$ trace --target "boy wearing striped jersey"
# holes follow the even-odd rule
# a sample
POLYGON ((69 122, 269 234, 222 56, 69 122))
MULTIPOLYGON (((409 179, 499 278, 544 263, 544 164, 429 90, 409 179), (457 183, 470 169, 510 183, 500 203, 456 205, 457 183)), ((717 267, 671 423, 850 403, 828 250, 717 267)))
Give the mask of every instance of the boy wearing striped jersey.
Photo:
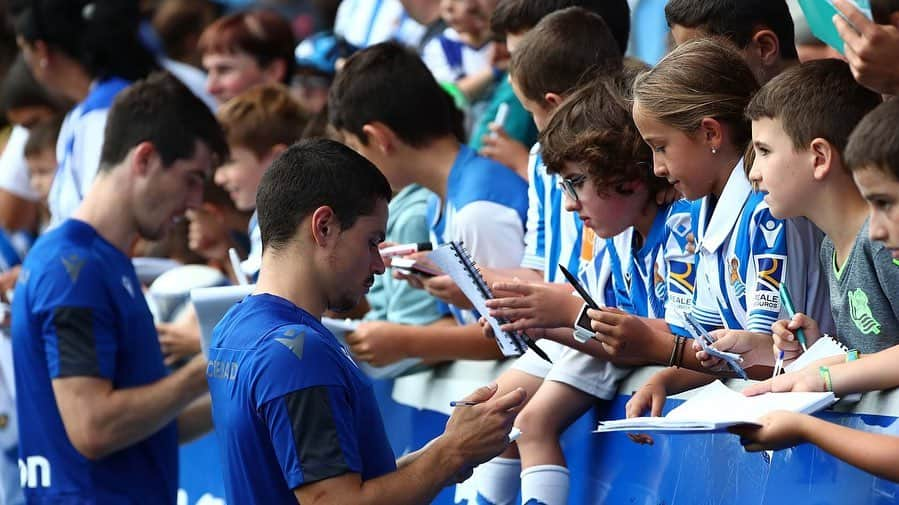
MULTIPOLYGON (((668 297, 668 291, 675 274, 686 274, 686 285, 692 285, 693 252, 688 240, 690 212, 686 201, 657 206, 654 195, 668 183, 654 176, 649 163, 651 154, 633 124, 626 102, 627 77, 590 83, 573 94, 556 111, 542 135, 548 173, 560 173, 567 211, 578 214, 586 227, 601 241, 599 252, 582 274, 597 301, 618 315, 627 309, 632 316, 657 319, 643 324, 656 326, 681 325, 676 316, 680 310, 666 310, 674 302, 689 303, 692 297, 668 297)), ((522 500, 551 504, 567 503, 568 474, 558 439, 559 434, 595 403, 596 399, 613 399, 619 382, 630 370, 569 347, 564 347, 536 393, 515 421, 523 434, 517 442, 522 461, 522 500)), ((499 308, 493 313, 515 320, 509 327, 526 329, 563 344, 581 346, 572 335, 572 327, 583 301, 570 295, 553 295, 545 291, 543 297, 524 297, 537 306, 552 306, 558 320, 529 321, 520 317, 525 309, 516 298, 496 299, 488 304, 499 308)))

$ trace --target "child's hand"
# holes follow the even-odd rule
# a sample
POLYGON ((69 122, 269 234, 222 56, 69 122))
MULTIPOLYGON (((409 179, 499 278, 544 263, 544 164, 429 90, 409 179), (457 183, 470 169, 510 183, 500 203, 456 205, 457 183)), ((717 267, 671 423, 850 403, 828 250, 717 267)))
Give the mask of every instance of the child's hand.
POLYGON ((495 339, 495 334, 491 326, 485 317, 479 317, 478 323, 481 328, 482 333, 485 338, 490 339, 495 339))
POLYGON ((774 342, 774 354, 779 355, 780 350, 784 350, 784 361, 788 364, 797 358, 803 353, 802 349, 795 332, 801 328, 805 335, 807 347, 811 347, 820 337, 820 331, 816 321, 803 313, 796 313, 791 320, 779 320, 772 325, 772 331, 774 342))
POLYGON ((890 25, 879 25, 870 20, 848 2, 844 0, 834 0, 834 6, 850 20, 855 29, 840 16, 834 15, 833 21, 844 43, 845 55, 858 82, 865 86, 882 94, 893 95, 899 94, 899 69, 895 63, 899 58, 899 27, 890 25))
POLYGON ((646 350, 655 343, 655 332, 640 318, 615 308, 606 307, 599 310, 591 309, 586 312, 591 321, 591 327, 596 333, 595 337, 602 345, 604 349, 609 355, 621 358, 645 358, 646 350))
POLYGON ((822 392, 826 391, 826 385, 824 379, 819 372, 819 365, 811 366, 811 365, 800 370, 780 375, 771 379, 755 384, 749 386, 742 391, 745 396, 754 396, 770 392, 822 392))
POLYGON ((451 277, 447 275, 442 275, 434 277, 422 279, 423 286, 431 295, 447 303, 463 309, 472 309, 473 305, 451 277))
POLYGON ((179 321, 174 323, 157 323, 156 326, 161 349, 164 357, 164 365, 170 366, 178 362, 184 358, 197 354, 201 351, 199 327, 192 323, 179 321))
POLYGON ((520 331, 536 328, 551 328, 572 326, 574 318, 568 311, 560 308, 571 308, 576 311, 579 306, 577 298, 571 296, 569 288, 559 284, 552 284, 540 282, 513 282, 495 282, 492 287, 495 292, 503 292, 513 296, 491 299, 486 302, 491 316, 505 319, 510 322, 503 325, 502 330, 511 332, 520 331))
POLYGON ((765 450, 778 450, 794 446, 802 442, 802 422, 806 415, 794 412, 784 411, 776 411, 762 417, 759 421, 763 426, 747 425, 740 425, 729 428, 730 432, 739 435, 741 444, 747 452, 759 452, 765 450))
POLYGON ((418 289, 424 289, 424 285, 422 277, 418 275, 401 271, 397 269, 393 269, 392 274, 394 278, 398 280, 402 280, 408 282, 411 287, 418 289))
POLYGON ((518 175, 527 181, 527 171, 529 155, 528 148, 516 140, 510 137, 502 126, 497 124, 491 123, 488 127, 492 133, 487 134, 482 137, 482 142, 483 146, 479 153, 483 156, 488 157, 514 170, 518 175))
MULTIPOLYGON (((711 346, 720 351, 740 354, 743 359, 742 367, 747 368, 758 365, 774 366, 774 358, 770 352, 772 341, 770 335, 756 333, 740 330, 716 330, 708 333, 715 341, 711 346)), ((702 349, 698 341, 693 341, 692 347, 701 366, 710 370, 721 371, 729 370, 728 366, 720 359, 712 356, 702 349)))
POLYGON ((404 347, 396 336, 395 324, 382 321, 366 321, 359 324, 355 331, 347 333, 344 338, 351 351, 355 357, 374 366, 385 366, 396 362, 408 357, 404 352, 404 347))
POLYGON ((658 417, 662 415, 662 411, 667 398, 667 392, 664 385, 652 381, 647 383, 634 393, 630 400, 627 403, 625 409, 627 418, 640 417, 644 415, 649 411, 649 416, 658 417))
POLYGON ((224 215, 211 205, 205 204, 200 208, 186 210, 185 216, 189 220, 188 235, 188 245, 192 251, 209 260, 228 261, 228 249, 231 245, 228 230, 224 222, 224 215))

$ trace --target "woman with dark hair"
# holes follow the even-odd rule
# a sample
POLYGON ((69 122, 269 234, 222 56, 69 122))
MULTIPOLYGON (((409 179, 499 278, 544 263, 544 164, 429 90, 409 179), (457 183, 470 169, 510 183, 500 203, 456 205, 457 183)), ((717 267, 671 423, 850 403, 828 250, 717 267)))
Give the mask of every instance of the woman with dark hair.
POLYGON ((34 77, 50 91, 78 103, 65 118, 57 146, 59 167, 48 201, 51 214, 51 228, 68 217, 80 203, 97 172, 102 146, 107 113, 115 96, 133 81, 142 78, 158 68, 155 58, 141 43, 138 37, 139 9, 137 0, 15 0, 10 7, 16 18, 17 39, 34 77))

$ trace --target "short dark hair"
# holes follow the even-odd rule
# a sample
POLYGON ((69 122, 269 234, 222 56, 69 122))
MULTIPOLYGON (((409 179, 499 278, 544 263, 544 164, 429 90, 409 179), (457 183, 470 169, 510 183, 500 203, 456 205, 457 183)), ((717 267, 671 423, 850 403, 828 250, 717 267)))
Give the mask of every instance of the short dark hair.
POLYGON ((761 88, 747 106, 746 115, 751 120, 770 118, 779 120, 796 149, 807 149, 814 138, 823 138, 841 152, 845 149, 849 137, 856 124, 882 101, 880 95, 859 84, 854 78, 848 64, 838 59, 824 59, 804 63, 786 70, 761 88))
POLYGON ((523 33, 533 28, 546 16, 554 12, 570 7, 581 7, 598 15, 603 18, 617 43, 622 54, 627 50, 630 32, 630 9, 627 0, 500 0, 491 17, 490 23, 492 32, 500 36, 523 33))
POLYGON ((891 174, 894 178, 899 179, 899 131, 896 127, 899 122, 899 100, 893 99, 879 105, 861 120, 851 135, 844 154, 845 162, 850 171, 866 169, 875 169, 891 174))
POLYGON ((56 116, 40 121, 29 129, 28 138, 24 147, 24 154, 26 158, 39 155, 44 151, 49 149, 55 154, 55 148, 57 141, 63 118, 62 116, 56 116))
POLYGON ((395 42, 386 42, 371 46, 351 56, 336 77, 329 94, 329 118, 332 125, 339 130, 344 130, 358 137, 362 143, 367 145, 368 138, 363 131, 364 125, 374 122, 380 122, 391 128, 403 142, 415 147, 421 147, 438 138, 450 135, 464 141, 463 115, 455 106, 449 94, 444 91, 418 56, 411 50, 395 42))
POLYGON ((788 60, 798 59, 794 38, 794 24, 786 0, 669 0, 665 8, 666 19, 669 26, 679 25, 688 28, 699 29, 712 35, 726 37, 743 50, 750 42, 754 34, 763 28, 768 28, 778 37, 781 57, 788 60))
POLYGON ((542 104, 546 93, 566 94, 592 75, 617 72, 622 67, 622 56, 602 17, 578 7, 571 7, 548 15, 523 37, 510 62, 509 73, 520 91, 531 100, 542 104))
POLYGON ((153 54, 143 45, 138 36, 141 17, 138 2, 134 0, 10 0, 10 11, 16 14, 16 32, 29 42, 40 40, 68 55, 85 68, 92 78, 118 77, 132 81, 145 77, 159 67, 153 54))
POLYGON ((64 113, 72 106, 61 98, 52 95, 39 83, 35 79, 28 66, 20 54, 11 66, 4 79, 0 93, 0 100, 3 110, 7 110, 28 107, 46 107, 60 113, 64 113))
POLYGON ((652 165, 652 151, 642 138, 633 120, 628 94, 633 86, 633 72, 611 77, 604 77, 580 87, 557 108, 541 135, 542 158, 549 173, 558 173, 562 171, 566 162, 583 164, 590 179, 600 191, 613 190, 622 194, 628 194, 621 185, 634 181, 640 181, 646 184, 651 195, 667 185, 667 181, 654 175, 652 165))
POLYGON ((108 115, 100 161, 100 170, 108 171, 125 159, 130 150, 142 142, 148 141, 153 144, 165 166, 169 166, 177 160, 190 158, 194 155, 197 141, 204 143, 221 162, 227 156, 228 150, 222 130, 209 108, 175 77, 166 72, 158 72, 126 88, 116 96, 108 115))
POLYGON ((891 25, 890 18, 893 13, 899 12, 899 0, 871 0, 870 5, 873 19, 876 23, 885 25, 890 23, 891 25))
POLYGON ((204 30, 198 43, 198 48, 201 53, 222 53, 231 54, 239 51, 251 55, 260 67, 265 67, 277 59, 285 62, 284 84, 289 84, 295 68, 294 50, 296 43, 290 23, 277 12, 262 9, 235 13, 218 19, 204 30))
POLYGON ((324 206, 331 207, 343 229, 351 228, 359 217, 372 214, 378 201, 389 202, 392 192, 389 183, 383 175, 370 161, 339 142, 323 139, 303 140, 291 146, 275 159, 263 176, 258 189, 256 200, 261 237, 264 248, 280 249, 293 239, 301 222, 318 208, 324 206))

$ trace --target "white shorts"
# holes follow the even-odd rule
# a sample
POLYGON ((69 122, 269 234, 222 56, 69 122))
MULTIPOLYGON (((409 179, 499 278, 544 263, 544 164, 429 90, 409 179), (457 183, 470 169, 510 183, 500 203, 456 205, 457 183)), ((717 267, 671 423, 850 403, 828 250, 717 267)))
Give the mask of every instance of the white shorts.
POLYGON ((554 365, 544 379, 569 385, 590 395, 602 399, 609 400, 614 398, 616 394, 621 381, 629 375, 634 368, 616 366, 610 362, 599 359, 563 345, 563 350, 554 361, 554 365))
MULTIPOLYGON (((529 349, 512 364, 511 368, 539 378, 544 379, 550 371, 553 365, 545 360, 535 353, 532 349, 529 349)), ((553 363, 557 362, 561 354, 568 347, 550 340, 539 340, 536 345, 549 356, 553 363)))

